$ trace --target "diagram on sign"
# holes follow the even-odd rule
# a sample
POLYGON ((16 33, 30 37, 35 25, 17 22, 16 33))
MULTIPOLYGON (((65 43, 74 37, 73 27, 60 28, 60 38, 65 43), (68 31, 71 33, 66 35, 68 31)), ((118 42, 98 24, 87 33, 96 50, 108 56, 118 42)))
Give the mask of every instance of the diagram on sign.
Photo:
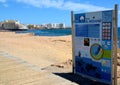
POLYGON ((102 59, 103 53, 104 52, 101 45, 100 45, 96 43, 94 44, 90 47, 90 53, 93 59, 98 60, 102 59))

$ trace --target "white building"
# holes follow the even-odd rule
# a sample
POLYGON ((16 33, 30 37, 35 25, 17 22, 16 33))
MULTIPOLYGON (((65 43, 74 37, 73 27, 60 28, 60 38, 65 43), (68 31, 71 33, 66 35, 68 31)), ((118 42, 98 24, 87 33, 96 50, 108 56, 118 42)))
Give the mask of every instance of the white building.
POLYGON ((18 28, 21 29, 28 29, 27 25, 23 24, 18 24, 18 28))
POLYGON ((20 22, 16 20, 5 20, 3 23, 3 28, 6 29, 18 29, 19 28, 18 24, 19 26, 20 22))
POLYGON ((2 28, 5 29, 28 29, 26 25, 22 24, 17 20, 4 20, 6 21, 2 22, 2 28))
POLYGON ((65 24, 61 23, 48 23, 50 24, 46 24, 46 26, 48 29, 53 28, 65 28, 65 24))
POLYGON ((57 23, 57 28, 65 28, 65 24, 61 23, 59 23, 58 25, 57 23))
POLYGON ((46 27, 49 28, 47 29, 54 28, 53 24, 49 23, 50 24, 46 24, 46 27))

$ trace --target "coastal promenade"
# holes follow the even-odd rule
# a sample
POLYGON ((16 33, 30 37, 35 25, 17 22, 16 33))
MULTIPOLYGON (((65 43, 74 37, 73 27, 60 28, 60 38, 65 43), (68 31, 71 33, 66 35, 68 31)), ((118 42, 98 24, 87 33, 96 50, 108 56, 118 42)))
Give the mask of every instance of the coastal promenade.
POLYGON ((76 84, 71 82, 60 77, 56 76, 53 74, 49 72, 41 70, 42 69, 34 65, 28 63, 22 60, 17 58, 18 57, 14 57, 6 53, 0 51, 0 85, 78 85, 76 84))

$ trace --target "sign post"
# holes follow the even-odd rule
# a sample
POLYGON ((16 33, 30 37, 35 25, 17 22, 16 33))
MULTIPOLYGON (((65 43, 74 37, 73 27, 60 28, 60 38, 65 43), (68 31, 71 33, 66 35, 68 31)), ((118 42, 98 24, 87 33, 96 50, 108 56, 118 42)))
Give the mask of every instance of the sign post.
POLYGON ((113 20, 114 20, 113 33, 113 42, 114 40, 113 47, 113 53, 114 57, 113 55, 114 59, 114 85, 117 85, 117 46, 118 36, 117 38, 118 34, 117 35, 118 29, 117 31, 118 27, 118 23, 117 25, 118 21, 117 23, 118 19, 118 16, 117 18, 118 14, 118 5, 116 3, 114 10, 114 15, 113 20))
POLYGON ((73 72, 79 75, 81 75, 91 79, 109 84, 113 85, 112 84, 112 72, 114 71, 114 81, 114 85, 117 85, 117 46, 117 4, 115 7, 115 10, 111 10, 94 12, 84 13, 75 13, 71 12, 72 31, 72 43, 73 49, 72 47, 73 55, 73 72), (114 60, 114 70, 113 69, 113 58, 114 60), (113 51, 114 49, 114 53, 113 51), (114 54, 114 58, 113 57, 114 54))
POLYGON ((73 61, 72 68, 73 71, 72 71, 74 74, 74 70, 75 66, 74 67, 75 62, 74 55, 75 57, 74 51, 75 47, 74 49, 74 36, 75 38, 74 34, 75 36, 74 23, 74 15, 72 10, 71 13, 71 19, 72 31, 72 53, 73 51, 72 56, 73 61))

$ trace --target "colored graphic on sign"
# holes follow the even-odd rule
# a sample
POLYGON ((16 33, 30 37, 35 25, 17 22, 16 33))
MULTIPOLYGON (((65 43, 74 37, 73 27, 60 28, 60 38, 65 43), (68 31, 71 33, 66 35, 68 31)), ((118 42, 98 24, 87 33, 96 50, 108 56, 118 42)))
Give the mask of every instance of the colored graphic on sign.
POLYGON ((75 23, 84 23, 85 21, 85 14, 76 14, 75 21, 75 23))
POLYGON ((110 84, 112 81, 112 47, 113 38, 112 28, 112 23, 113 11, 111 10, 109 11, 96 12, 86 13, 78 14, 74 14, 75 21, 74 22, 75 34, 74 38, 75 44, 74 50, 75 58, 74 56, 75 64, 75 69, 74 69, 77 74, 83 75, 87 77, 88 77, 101 81, 105 82, 110 84), (108 18, 109 15, 109 20, 108 18))
POLYGON ((96 60, 98 60, 102 59, 103 54, 103 50, 101 46, 101 45, 95 43, 95 44, 92 45, 90 49, 90 53, 92 58, 96 60))

